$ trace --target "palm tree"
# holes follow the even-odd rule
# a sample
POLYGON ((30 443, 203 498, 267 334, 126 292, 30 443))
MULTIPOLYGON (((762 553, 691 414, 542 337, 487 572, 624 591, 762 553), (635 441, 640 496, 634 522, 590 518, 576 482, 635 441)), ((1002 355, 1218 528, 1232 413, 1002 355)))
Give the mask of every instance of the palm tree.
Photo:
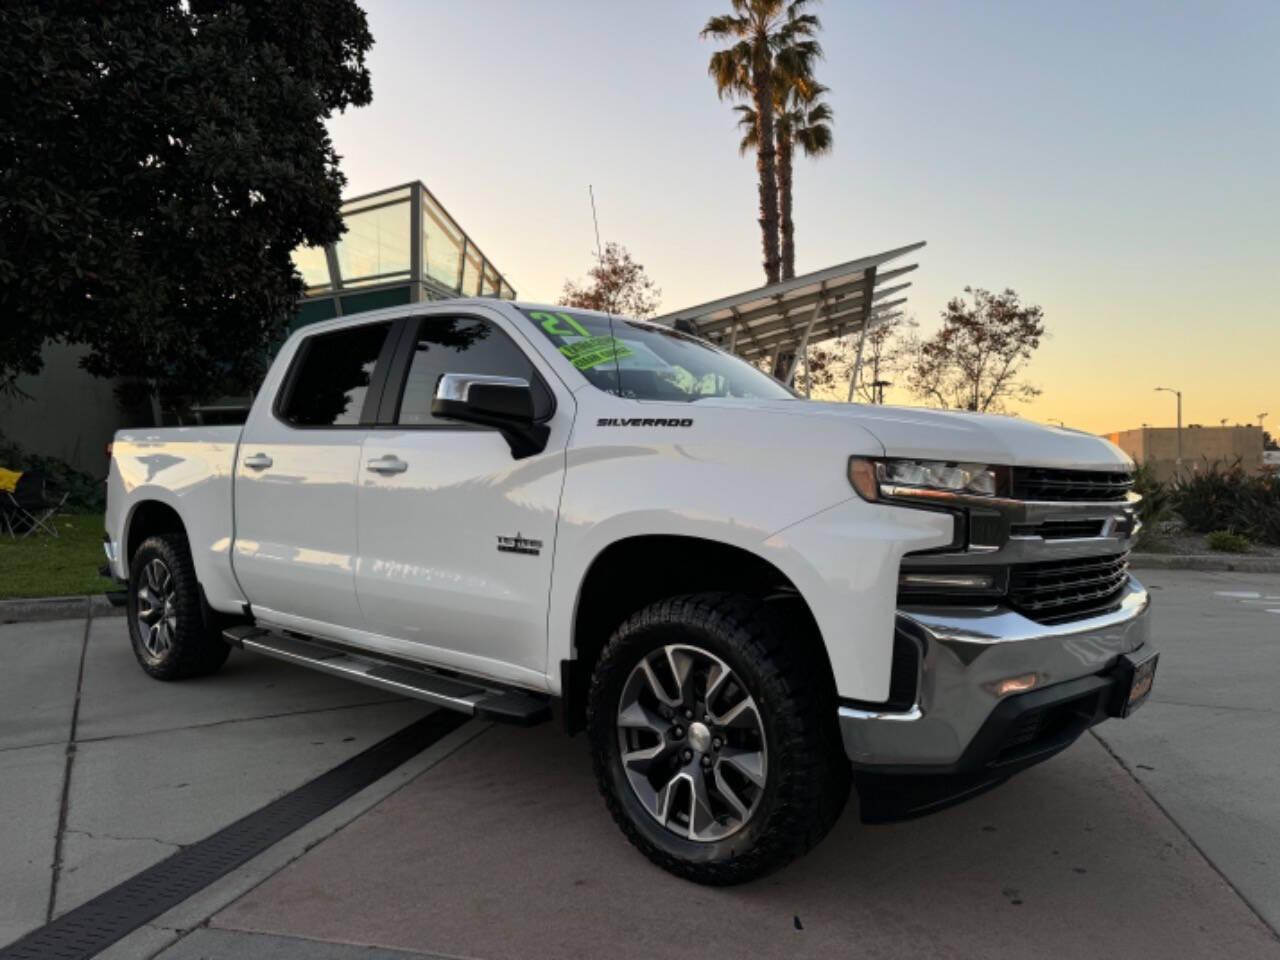
POLYGON ((780 53, 788 60, 803 55, 800 51, 809 51, 812 56, 820 55, 820 49, 811 37, 821 27, 817 17, 800 11, 811 0, 730 0, 733 13, 710 18, 701 32, 702 37, 731 42, 729 46, 712 54, 707 71, 715 82, 719 97, 749 97, 754 103, 759 202, 766 283, 778 283, 780 268, 777 163, 774 123, 774 75, 780 53))
MULTIPOLYGON (((830 106, 820 99, 829 89, 812 80, 811 76, 787 76, 784 71, 775 71, 774 83, 775 143, 777 192, 779 197, 781 280, 792 279, 795 274, 794 224, 792 215, 793 157, 796 146, 807 156, 819 156, 830 152, 833 144, 831 125, 834 115, 830 106)), ((744 132, 740 147, 741 154, 757 146, 758 126, 755 110, 748 105, 738 105, 739 123, 744 132)))

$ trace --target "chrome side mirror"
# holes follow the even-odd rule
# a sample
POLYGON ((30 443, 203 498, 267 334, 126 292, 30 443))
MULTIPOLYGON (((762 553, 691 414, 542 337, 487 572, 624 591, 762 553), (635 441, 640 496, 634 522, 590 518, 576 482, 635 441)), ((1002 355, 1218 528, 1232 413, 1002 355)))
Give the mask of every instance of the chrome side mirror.
POLYGON ((534 422, 533 392, 528 381, 522 378, 492 375, 447 373, 439 378, 431 409, 434 416, 491 427, 499 430, 507 441, 515 458, 520 459, 540 452, 545 449, 550 430, 546 425, 534 422))

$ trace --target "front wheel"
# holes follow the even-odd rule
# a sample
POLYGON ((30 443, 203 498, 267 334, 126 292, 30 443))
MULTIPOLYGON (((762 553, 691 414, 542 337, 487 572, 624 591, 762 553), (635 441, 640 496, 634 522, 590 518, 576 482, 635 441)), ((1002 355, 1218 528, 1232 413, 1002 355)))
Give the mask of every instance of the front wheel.
POLYGON ((776 869, 816 845, 835 822, 849 793, 848 762, 834 746, 835 707, 828 702, 821 674, 771 605, 728 594, 704 594, 668 599, 645 608, 621 626, 607 644, 594 673, 588 707, 588 721, 595 773, 610 810, 628 839, 663 869, 696 882, 719 885, 747 881, 776 869))
POLYGON ((131 560, 127 608, 129 631, 135 656, 144 670, 156 679, 173 680, 213 673, 226 661, 230 649, 208 621, 186 538, 177 532, 151 536, 141 544, 131 560))

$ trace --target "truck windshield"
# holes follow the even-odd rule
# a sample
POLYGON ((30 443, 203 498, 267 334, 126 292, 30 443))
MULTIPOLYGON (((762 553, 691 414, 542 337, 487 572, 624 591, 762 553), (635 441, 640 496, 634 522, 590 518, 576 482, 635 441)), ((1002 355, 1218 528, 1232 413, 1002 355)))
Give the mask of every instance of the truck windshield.
POLYGON ((748 363, 692 337, 664 327, 642 323, 622 317, 614 317, 612 335, 608 317, 571 311, 526 309, 521 311, 593 385, 604 391, 632 399, 692 402, 706 397, 729 397, 763 399, 794 399, 796 394, 748 363))

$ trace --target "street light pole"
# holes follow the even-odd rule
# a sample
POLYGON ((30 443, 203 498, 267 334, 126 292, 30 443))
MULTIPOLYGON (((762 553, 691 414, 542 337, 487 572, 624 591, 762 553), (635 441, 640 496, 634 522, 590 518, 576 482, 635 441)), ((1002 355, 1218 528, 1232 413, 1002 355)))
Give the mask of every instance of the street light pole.
POLYGON ((1177 398, 1177 458, 1176 465, 1180 473, 1183 460, 1182 435, 1182 392, 1176 389, 1164 387, 1155 387, 1156 392, 1162 391, 1174 393, 1177 398))

